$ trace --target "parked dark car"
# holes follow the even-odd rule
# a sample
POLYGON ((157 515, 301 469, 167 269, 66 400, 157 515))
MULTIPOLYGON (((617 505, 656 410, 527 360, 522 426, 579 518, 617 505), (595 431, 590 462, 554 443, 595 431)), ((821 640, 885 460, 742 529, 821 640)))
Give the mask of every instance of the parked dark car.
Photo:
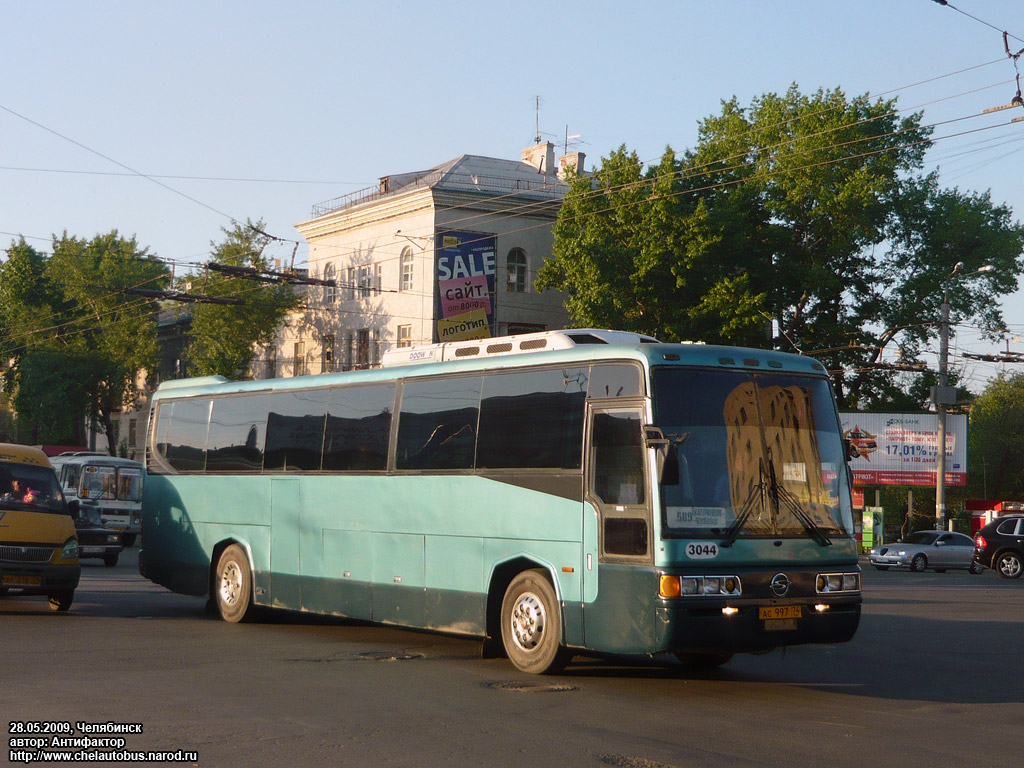
POLYGON ((1009 515, 997 518, 979 530, 975 537, 974 561, 985 567, 996 571, 1002 577, 1012 579, 1020 578, 1024 570, 1024 515, 1009 515))
POLYGON ((98 508, 80 506, 76 500, 69 504, 74 520, 79 546, 79 559, 101 558, 107 567, 115 567, 123 547, 122 532, 105 527, 102 522, 98 508))

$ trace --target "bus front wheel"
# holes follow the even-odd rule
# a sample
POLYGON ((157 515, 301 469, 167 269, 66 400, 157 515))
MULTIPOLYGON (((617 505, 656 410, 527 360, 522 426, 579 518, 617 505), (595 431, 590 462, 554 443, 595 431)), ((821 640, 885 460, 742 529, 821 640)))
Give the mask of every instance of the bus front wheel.
POLYGON ((561 671, 570 658, 570 653, 562 644, 561 615, 555 590, 541 570, 529 570, 517 575, 506 590, 501 609, 501 636, 507 655, 515 667, 524 672, 536 674, 552 674, 561 671))
POLYGON ((50 609, 57 612, 65 612, 69 610, 73 603, 74 595, 74 590, 65 590, 48 594, 48 601, 50 609))
POLYGON ((223 620, 234 623, 242 621, 250 611, 252 596, 252 581, 248 560, 241 546, 233 544, 225 549, 218 560, 213 584, 214 598, 218 612, 223 620))

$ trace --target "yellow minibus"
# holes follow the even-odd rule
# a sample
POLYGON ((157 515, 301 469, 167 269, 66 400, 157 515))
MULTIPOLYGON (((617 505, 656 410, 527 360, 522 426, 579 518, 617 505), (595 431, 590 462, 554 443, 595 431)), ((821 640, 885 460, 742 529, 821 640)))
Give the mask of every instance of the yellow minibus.
POLYGON ((42 450, 28 446, 0 443, 0 594, 47 595, 52 611, 67 611, 72 605, 81 570, 75 525, 51 464, 42 450))

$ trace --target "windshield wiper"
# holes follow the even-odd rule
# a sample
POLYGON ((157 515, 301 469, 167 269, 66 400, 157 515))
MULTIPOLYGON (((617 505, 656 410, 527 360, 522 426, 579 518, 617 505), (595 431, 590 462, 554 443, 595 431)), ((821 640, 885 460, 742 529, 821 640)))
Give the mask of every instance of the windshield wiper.
POLYGON ((793 514, 802 524, 807 533, 822 546, 831 546, 832 542, 822 529, 802 507, 799 500, 787 489, 778 483, 772 459, 769 452, 768 464, 772 495, 777 513, 780 500, 787 510, 793 514))
POLYGON ((755 502, 762 496, 765 489, 763 459, 759 463, 759 482, 752 487, 748 497, 740 509, 739 513, 731 525, 726 529, 725 537, 719 545, 724 548, 732 546, 755 508, 755 502))

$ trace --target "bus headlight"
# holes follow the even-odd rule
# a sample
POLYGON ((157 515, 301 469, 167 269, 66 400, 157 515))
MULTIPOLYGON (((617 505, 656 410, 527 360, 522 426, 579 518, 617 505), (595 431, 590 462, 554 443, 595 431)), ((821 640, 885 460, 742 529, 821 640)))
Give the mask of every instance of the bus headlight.
POLYGON ((845 573, 828 573, 818 574, 815 581, 816 591, 819 594, 853 593, 860 592, 860 574, 856 572, 849 572, 845 573))
POLYGON ((677 576, 664 574, 660 576, 659 593, 661 597, 668 598, 692 596, 719 597, 724 596, 734 597, 742 595, 742 586, 739 577, 735 575, 727 575, 677 576))

